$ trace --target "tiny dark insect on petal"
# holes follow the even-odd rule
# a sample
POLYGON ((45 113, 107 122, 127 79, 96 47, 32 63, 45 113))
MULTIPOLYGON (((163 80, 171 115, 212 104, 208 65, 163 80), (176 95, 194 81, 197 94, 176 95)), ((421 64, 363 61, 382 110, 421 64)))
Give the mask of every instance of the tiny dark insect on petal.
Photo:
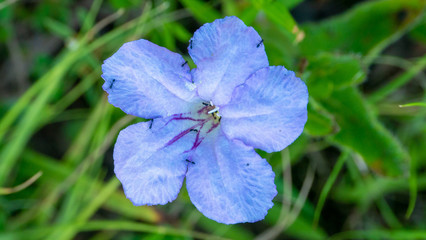
POLYGON ((261 40, 257 45, 257 47, 258 49, 263 42, 263 39, 261 39, 261 40))
POLYGON ((111 83, 110 84, 109 88, 112 89, 114 82, 115 84, 115 79, 112 79, 111 83))
POLYGON ((251 164, 247 163, 246 162, 246 166, 249 166, 251 164))
POLYGON ((191 38, 189 45, 190 49, 194 48, 193 47, 193 40, 191 38))
POLYGON ((196 129, 191 129, 190 131, 198 132, 200 130, 196 129))
POLYGON ((188 62, 189 61, 185 61, 181 66, 182 67, 184 67, 188 62))
POLYGON ((201 103, 205 106, 209 106, 211 104, 204 102, 201 103))
POLYGON ((151 129, 153 124, 154 119, 151 119, 150 122, 149 129, 151 129))
POLYGON ((190 160, 186 159, 185 161, 189 163, 195 164, 196 163, 190 160))

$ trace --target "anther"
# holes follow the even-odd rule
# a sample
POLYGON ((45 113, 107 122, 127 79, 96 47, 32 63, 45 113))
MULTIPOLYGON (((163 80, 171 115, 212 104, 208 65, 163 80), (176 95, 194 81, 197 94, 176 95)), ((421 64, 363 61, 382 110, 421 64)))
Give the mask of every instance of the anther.
POLYGON ((217 112, 219 109, 219 107, 215 107, 214 109, 208 112, 208 114, 211 114, 217 112))

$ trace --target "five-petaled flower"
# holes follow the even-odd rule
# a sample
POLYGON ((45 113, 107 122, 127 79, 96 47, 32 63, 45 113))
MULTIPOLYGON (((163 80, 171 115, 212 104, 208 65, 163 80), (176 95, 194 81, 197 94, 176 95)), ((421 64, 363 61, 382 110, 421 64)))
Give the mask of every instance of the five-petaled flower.
POLYGON ((255 152, 254 147, 269 152, 280 151, 294 141, 302 132, 307 119, 308 92, 305 84, 290 71, 281 66, 269 66, 262 39, 252 27, 247 27, 238 17, 227 17, 204 25, 196 31, 189 43, 188 51, 197 67, 191 70, 182 56, 145 40, 138 40, 124 44, 114 55, 106 60, 102 67, 104 83, 103 88, 109 95, 109 102, 129 114, 152 120, 131 125, 120 132, 114 150, 115 173, 123 185, 126 196, 136 205, 166 204, 176 199, 185 178, 189 197, 198 210, 208 217, 218 222, 229 224, 244 222, 253 222, 263 219, 273 205, 272 200, 277 193, 271 166, 255 152))

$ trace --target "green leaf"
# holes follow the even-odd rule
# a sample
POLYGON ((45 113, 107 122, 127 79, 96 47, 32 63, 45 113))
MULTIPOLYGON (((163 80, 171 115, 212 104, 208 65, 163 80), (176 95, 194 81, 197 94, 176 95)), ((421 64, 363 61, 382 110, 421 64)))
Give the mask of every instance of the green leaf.
POLYGON ((414 28, 410 33, 410 36, 416 40, 421 42, 424 44, 426 44, 426 14, 423 14, 422 18, 419 25, 414 28))
POLYGON ((295 7, 303 1, 304 0, 279 0, 277 1, 283 2, 288 9, 291 9, 295 7))
POLYGON ((288 9, 291 9, 298 5, 299 3, 303 1, 304 0, 253 0, 251 1, 254 6, 258 7, 269 4, 276 4, 284 7, 288 9))
POLYGON ((253 239, 254 237, 252 232, 246 230, 241 224, 231 225, 227 225, 219 223, 204 216, 199 212, 195 212, 192 214, 197 215, 197 225, 201 228, 208 232, 211 232, 214 236, 219 237, 225 237, 229 239, 242 240, 249 239, 253 239))
POLYGON ((408 168, 408 155, 397 140, 392 135, 388 130, 384 128, 373 114, 371 109, 358 90, 352 87, 336 91, 331 94, 330 98, 322 102, 326 109, 334 115, 338 124, 342 130, 331 139, 339 143, 349 147, 359 153, 370 168, 377 173, 392 176, 402 175, 408 168))
POLYGON ((181 0, 180 2, 184 5, 186 9, 190 11, 195 18, 201 23, 212 22, 217 19, 222 18, 222 17, 221 13, 220 13, 207 3, 197 0, 181 0))
POLYGON ((1 9, 0 7, 0 42, 6 42, 7 39, 12 35, 13 31, 13 26, 12 24, 14 12, 13 13, 13 8, 8 6, 1 9))
POLYGON ((333 120, 331 115, 324 109, 312 98, 310 98, 308 105, 308 118, 307 122, 305 126, 305 131, 309 134, 313 136, 322 136, 327 135, 332 133, 335 125, 334 120, 333 120))
POLYGON ((380 101, 385 98, 392 93, 393 93, 405 84, 406 84, 414 77, 422 71, 426 66, 426 55, 425 55, 419 59, 414 65, 410 67, 407 71, 393 79, 379 89, 377 90, 368 97, 368 99, 371 103, 375 103, 380 101))
MULTIPOLYGON (((334 189, 333 198, 341 202, 348 203, 356 203, 365 205, 369 205, 374 201, 389 193, 402 192, 406 192, 409 188, 409 181, 405 178, 374 177, 368 177, 363 180, 365 184, 352 185, 354 184, 347 184, 344 182, 340 182, 339 186, 334 189)), ((422 191, 426 189, 426 175, 422 175, 417 177, 418 189, 422 191)))
POLYGON ((70 11, 71 7, 70 1, 40 1, 36 8, 31 16, 31 24, 38 28, 42 29, 45 23, 45 19, 53 19, 63 24, 70 23, 72 15, 71 14, 72 11, 70 11))
POLYGON ((65 24, 51 18, 46 18, 43 23, 46 28, 54 34, 60 37, 65 39, 70 38, 74 35, 74 30, 69 27, 65 24))
MULTIPOLYGON (((107 230, 112 231, 118 231, 122 232, 126 231, 138 233, 155 233, 163 236, 167 235, 187 238, 177 238, 179 239, 214 239, 223 240, 223 238, 199 232, 165 226, 153 225, 132 221, 118 220, 95 220, 87 222, 78 222, 66 224, 57 224, 46 226, 28 228, 17 231, 14 231, 0 232, 0 239, 5 240, 28 239, 28 236, 31 236, 31 239, 45 239, 46 235, 53 231, 63 231, 72 228, 82 232, 88 232, 103 231, 107 230)), ((122 239, 129 239, 127 238, 119 238, 122 239)))
POLYGON ((315 66, 316 70, 325 69, 326 73, 322 76, 319 74, 314 76, 320 79, 326 80, 325 78, 332 82, 335 89, 341 89, 348 86, 353 85, 362 81, 365 76, 361 64, 361 60, 359 56, 349 55, 340 55, 324 54, 320 54, 310 62, 310 66, 308 66, 308 70, 311 66, 315 66))
POLYGON ((239 17, 245 24, 249 26, 253 25, 253 24, 258 13, 257 9, 250 7, 249 7, 242 12, 239 17))
POLYGON ((298 55, 297 49, 294 45, 290 37, 280 31, 278 26, 277 26, 266 21, 261 23, 257 23, 254 28, 257 30, 264 40, 265 51, 266 51, 270 65, 283 65, 288 69, 294 71, 298 64, 296 56, 298 55))
POLYGON ((328 195, 338 176, 345 162, 348 157, 348 152, 344 151, 339 157, 330 174, 321 192, 317 205, 315 209, 313 224, 315 226, 317 226, 319 221, 321 212, 328 195))
POLYGON ((134 8, 142 5, 142 0, 109 0, 110 5, 114 8, 116 9, 125 8, 134 8))
POLYGON ((360 230, 341 232, 334 235, 329 240, 350 239, 387 239, 391 240, 408 239, 424 239, 426 235, 426 231, 423 230, 411 229, 391 230, 385 229, 374 229, 370 230, 360 230))
POLYGON ((252 1, 253 5, 257 6, 258 8, 263 10, 269 20, 273 23, 290 39, 296 42, 300 42, 304 37, 304 33, 298 28, 296 23, 284 1, 269 1, 252 1))
MULTIPOLYGON (((62 182, 71 174, 74 169, 72 167, 66 166, 56 159, 49 158, 37 152, 29 150, 25 150, 23 154, 24 167, 28 169, 40 169, 44 173, 43 177, 46 178, 46 181, 51 183, 53 182, 58 183, 62 182)), ((124 217, 151 222, 159 222, 160 217, 154 208, 147 206, 135 207, 125 196, 121 189, 110 196, 105 203, 104 207, 109 210, 117 213, 124 217)), ((96 190, 100 190, 103 186, 103 182, 90 178, 84 174, 81 179, 88 184, 94 182, 96 190)), ((95 197, 96 193, 88 192, 87 195, 95 197)))
POLYGON ((172 32, 174 35, 179 41, 188 43, 191 37, 192 37, 192 33, 191 33, 185 28, 181 25, 181 24, 172 22, 165 25, 165 26, 167 30, 172 32))
MULTIPOLYGON (((290 226, 285 230, 286 235, 299 239, 327 239, 327 234, 324 230, 319 227, 315 229, 312 225, 312 218, 309 216, 305 216, 307 215, 302 212, 290 226)), ((266 216, 264 221, 272 225, 276 225, 280 224, 278 221, 281 211, 282 205, 275 203, 273 207, 269 210, 266 216)))
POLYGON ((159 37, 161 41, 158 43, 159 45, 164 47, 173 51, 174 50, 176 49, 176 44, 174 36, 172 31, 168 30, 171 28, 168 26, 168 22, 161 27, 158 28, 156 32, 157 32, 159 37))
POLYGON ((327 98, 334 90, 338 90, 361 82, 365 78, 365 74, 363 70, 359 56, 353 55, 336 55, 328 53, 321 53, 309 59, 304 78, 307 84, 310 95, 317 98, 327 98))
POLYGON ((227 16, 238 16, 240 11, 239 6, 238 8, 237 2, 233 1, 226 0, 222 0, 221 2, 222 6, 222 12, 227 16))
POLYGON ((423 0, 381 0, 379 1, 368 1, 355 7, 343 14, 333 18, 328 19, 319 23, 310 23, 303 25, 302 29, 305 31, 306 37, 301 43, 301 48, 306 55, 311 55, 323 51, 328 51, 332 52, 338 50, 345 52, 352 52, 366 54, 371 49, 399 30, 410 24, 420 15, 425 4, 423 0))
POLYGON ((414 103, 402 104, 404 105, 399 105, 399 107, 426 107, 426 102, 412 102, 414 103))

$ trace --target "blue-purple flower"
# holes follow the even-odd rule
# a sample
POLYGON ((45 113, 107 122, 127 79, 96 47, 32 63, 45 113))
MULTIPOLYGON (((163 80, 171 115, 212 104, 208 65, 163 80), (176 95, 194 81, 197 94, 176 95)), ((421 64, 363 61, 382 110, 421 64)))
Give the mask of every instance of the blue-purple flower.
POLYGON ((305 84, 290 71, 281 66, 269 66, 262 39, 252 27, 247 27, 238 17, 227 17, 204 25, 196 31, 189 43, 188 51, 197 67, 191 70, 182 56, 143 39, 124 44, 113 56, 106 60, 102 67, 104 83, 103 88, 109 95, 109 102, 129 114, 152 120, 131 125, 120 132, 114 150, 115 173, 122 183, 126 196, 136 205, 146 205, 165 204, 176 199, 185 178, 189 196, 193 204, 207 217, 219 222, 229 224, 244 222, 253 222, 263 219, 273 205, 272 200, 277 193, 271 166, 255 152, 255 148, 269 152, 280 151, 289 145, 302 133, 307 117, 308 92, 305 84))

